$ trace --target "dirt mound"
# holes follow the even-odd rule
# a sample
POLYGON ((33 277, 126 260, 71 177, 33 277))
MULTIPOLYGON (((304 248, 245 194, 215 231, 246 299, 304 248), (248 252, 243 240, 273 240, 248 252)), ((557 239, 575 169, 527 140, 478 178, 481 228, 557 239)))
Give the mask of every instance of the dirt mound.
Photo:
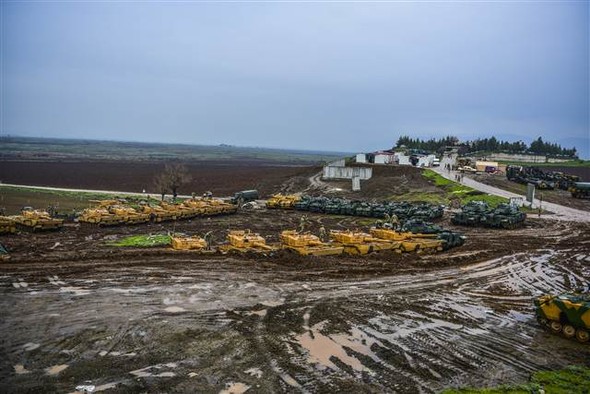
POLYGON ((397 195, 402 195, 412 191, 418 190, 422 192, 441 192, 437 188, 429 183, 422 175, 422 169, 409 166, 372 166, 373 170, 372 178, 361 182, 361 191, 352 192, 352 182, 349 180, 327 180, 317 177, 316 182, 320 184, 313 184, 305 190, 300 190, 312 195, 321 195, 326 194, 331 196, 365 200, 384 200, 397 195))

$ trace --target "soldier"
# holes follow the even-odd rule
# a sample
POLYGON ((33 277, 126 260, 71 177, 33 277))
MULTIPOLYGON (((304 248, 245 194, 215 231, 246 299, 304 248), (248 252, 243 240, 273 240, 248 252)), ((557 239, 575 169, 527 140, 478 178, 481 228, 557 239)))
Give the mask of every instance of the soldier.
POLYGON ((400 224, 399 220, 396 214, 392 214, 390 218, 390 224, 391 224, 393 229, 397 230, 399 228, 399 224, 400 224))
POLYGON ((204 235, 204 239, 206 243, 206 250, 211 250, 212 246, 212 231, 209 231, 204 235))
POLYGON ((302 215, 300 219, 299 230, 299 232, 303 233, 305 230, 306 224, 307 226, 308 219, 306 215, 302 215))
POLYGON ((320 239, 322 242, 326 242, 327 240, 327 232, 324 226, 322 225, 319 230, 319 235, 320 239))

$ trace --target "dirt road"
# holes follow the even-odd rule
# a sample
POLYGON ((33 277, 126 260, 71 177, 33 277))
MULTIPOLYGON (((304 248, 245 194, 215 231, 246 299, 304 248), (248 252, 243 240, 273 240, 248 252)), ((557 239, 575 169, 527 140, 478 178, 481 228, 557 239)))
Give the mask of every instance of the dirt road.
MULTIPOLYGON (((4 334, 0 349, 0 391, 5 392, 33 390, 72 392, 78 384, 96 385, 98 391, 153 392, 221 392, 225 390, 259 392, 435 392, 446 386, 523 382, 532 371, 574 364, 590 365, 590 347, 543 332, 534 320, 531 299, 539 292, 588 287, 590 230, 587 224, 568 224, 558 221, 532 221, 524 229, 501 232, 483 229, 470 230, 468 243, 460 248, 436 255, 399 255, 394 253, 360 257, 297 258, 280 254, 273 256, 204 256, 160 250, 121 250, 104 244, 124 234, 147 232, 145 227, 102 229, 73 227, 58 233, 3 237, 3 241, 15 252, 12 260, 0 265, 0 328, 4 334)), ((256 222, 265 235, 298 222, 298 212, 277 213, 264 211, 181 223, 180 231, 219 229, 256 222)), ((314 232, 320 223, 332 228, 355 226, 354 219, 311 215, 314 232)), ((149 232, 167 230, 173 224, 148 227, 149 232)))

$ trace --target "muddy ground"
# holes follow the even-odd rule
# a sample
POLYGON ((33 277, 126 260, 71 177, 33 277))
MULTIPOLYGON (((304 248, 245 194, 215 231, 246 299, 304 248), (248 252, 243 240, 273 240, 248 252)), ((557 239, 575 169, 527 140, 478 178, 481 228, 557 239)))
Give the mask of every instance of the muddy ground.
MULTIPOLYGON (((543 199, 542 200, 573 208, 583 210, 590 211, 590 199, 583 199, 573 198, 570 192, 559 189, 553 190, 535 190, 535 198, 540 198, 541 194, 543 199)), ((505 190, 525 196, 527 187, 525 185, 510 181, 502 174, 491 174, 481 173, 483 174, 472 175, 468 175, 477 181, 486 184, 505 190)), ((576 171, 577 174, 585 172, 583 171, 576 171)), ((589 170, 584 168, 581 170, 588 170, 589 170)))
MULTIPOLYGON (((73 392, 78 385, 95 385, 98 391, 135 392, 259 392, 437 392, 443 388, 467 385, 483 386, 526 381, 531 372, 574 364, 590 365, 590 346, 553 336, 540 329, 533 316, 532 298, 540 292, 587 288, 590 275, 590 225, 529 218, 524 228, 514 230, 462 229, 468 238, 465 246, 432 255, 384 253, 363 257, 298 257, 283 252, 267 256, 207 255, 163 249, 121 249, 104 244, 127 235, 176 231, 201 234, 212 229, 218 242, 229 228, 250 228, 275 241, 279 230, 297 226, 301 213, 292 211, 269 211, 262 209, 225 217, 201 218, 184 222, 99 229, 91 226, 70 225, 58 233, 3 235, 0 240, 11 252, 11 259, 0 265, 0 327, 3 333, 0 345, 0 392, 73 392)), ((311 229, 368 228, 367 219, 309 214, 312 220, 311 229)), ((453 229, 446 217, 439 223, 453 229)))

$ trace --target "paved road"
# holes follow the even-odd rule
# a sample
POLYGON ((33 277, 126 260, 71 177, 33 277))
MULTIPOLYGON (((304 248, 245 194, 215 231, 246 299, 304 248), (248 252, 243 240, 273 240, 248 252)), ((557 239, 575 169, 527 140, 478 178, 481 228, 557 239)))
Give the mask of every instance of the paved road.
MULTIPOLYGON (((590 212, 589 212, 567 207, 557 204, 544 201, 542 203, 537 199, 534 199, 533 203, 533 207, 538 207, 540 203, 543 209, 553 213, 552 215, 542 215, 542 218, 563 220, 583 222, 590 222, 590 212)), ((526 197, 524 196, 478 182, 468 177, 464 177, 462 183, 465 185, 486 193, 507 198, 514 197, 526 197)), ((454 171, 448 172, 441 167, 435 167, 434 170, 444 177, 451 180, 455 180, 455 175, 458 173, 454 171)))
MULTIPOLYGON (((78 192, 87 193, 94 193, 109 194, 131 196, 147 196, 149 195, 153 197, 157 198, 161 195, 158 193, 153 193, 145 192, 147 193, 137 192, 111 191, 107 190, 78 189, 64 188, 52 187, 40 186, 20 185, 16 184, 0 183, 0 187, 4 186, 11 187, 34 189, 52 191, 78 192)), ((191 195, 179 195, 176 197, 183 198, 191 198, 191 195)))

